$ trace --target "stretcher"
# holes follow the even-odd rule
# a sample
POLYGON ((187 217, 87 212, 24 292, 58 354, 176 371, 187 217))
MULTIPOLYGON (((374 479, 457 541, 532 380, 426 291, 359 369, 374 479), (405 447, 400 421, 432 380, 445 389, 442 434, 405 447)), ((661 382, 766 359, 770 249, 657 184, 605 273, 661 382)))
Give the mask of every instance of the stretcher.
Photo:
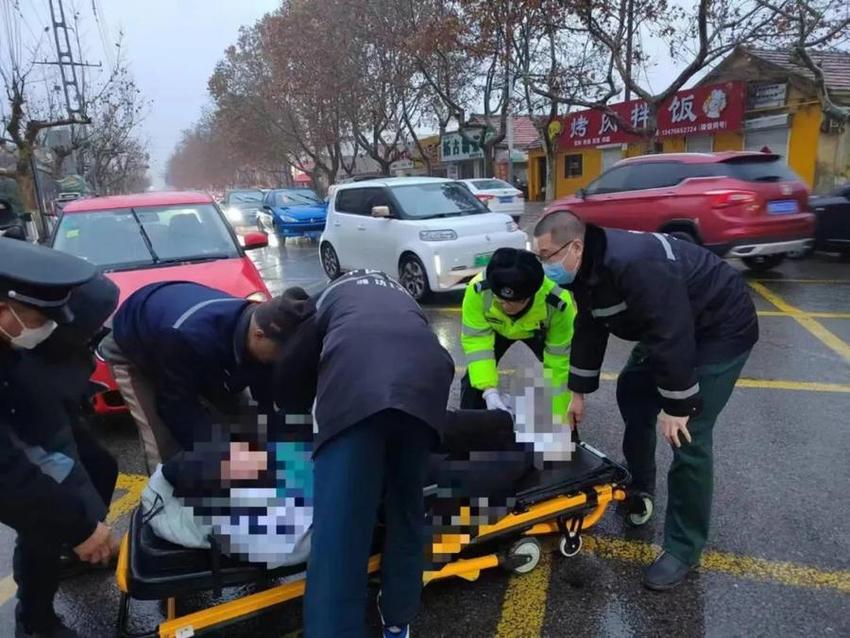
MULTIPOLYGON (((261 566, 235 561, 214 550, 186 549, 156 538, 138 509, 132 516, 129 530, 122 542, 117 569, 117 580, 121 595, 117 630, 120 636, 130 638, 157 636, 164 638, 184 638, 248 618, 272 607, 301 597, 305 589, 305 565, 269 570, 261 566), (210 590, 219 596, 223 588, 250 585, 259 591, 182 616, 176 615, 176 598, 210 590), (132 600, 157 600, 165 603, 166 619, 149 633, 129 633, 132 600)), ((557 463, 524 476, 516 487, 516 497, 509 512, 493 524, 473 526, 472 533, 434 533, 433 554, 451 557, 448 561, 434 567, 423 575, 425 584, 453 576, 474 582, 484 570, 500 567, 510 572, 524 574, 536 568, 543 552, 539 537, 558 534, 560 553, 567 557, 576 555, 582 547, 582 534, 598 522, 612 502, 628 500, 629 471, 591 446, 580 441, 570 462, 557 463)), ((371 574, 380 570, 380 555, 374 552, 367 567, 371 574)), ((426 503, 435 497, 436 487, 426 488, 426 503)), ((461 510, 460 519, 470 514, 461 510)))

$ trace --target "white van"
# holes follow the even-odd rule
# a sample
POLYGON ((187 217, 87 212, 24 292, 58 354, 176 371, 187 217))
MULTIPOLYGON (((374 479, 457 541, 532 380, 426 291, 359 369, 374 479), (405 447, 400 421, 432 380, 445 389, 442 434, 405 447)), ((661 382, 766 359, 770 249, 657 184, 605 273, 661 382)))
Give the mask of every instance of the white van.
POLYGON ((423 300, 432 293, 461 289, 478 273, 485 268, 493 252, 500 247, 528 248, 528 239, 509 215, 492 212, 472 195, 466 186, 454 180, 425 177, 402 177, 377 179, 335 186, 330 194, 326 226, 320 240, 320 257, 325 272, 331 280, 348 270, 364 268, 377 269, 397 277, 415 299, 423 300))

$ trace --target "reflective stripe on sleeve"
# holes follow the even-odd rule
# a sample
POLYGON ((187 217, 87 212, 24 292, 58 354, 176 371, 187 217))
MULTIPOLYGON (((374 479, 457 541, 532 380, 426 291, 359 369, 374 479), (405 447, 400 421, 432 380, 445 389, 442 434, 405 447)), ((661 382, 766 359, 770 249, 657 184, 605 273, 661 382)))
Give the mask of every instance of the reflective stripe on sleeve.
POLYGON ((572 347, 568 344, 563 346, 545 346, 545 352, 554 355, 561 355, 559 356, 569 355, 572 347))
POLYGON ((682 400, 687 399, 699 393, 700 389, 698 382, 691 387, 685 390, 676 391, 666 390, 659 387, 658 390, 659 394, 664 398, 674 400, 682 400))
POLYGON ((668 260, 675 261, 675 257, 672 248, 668 239, 663 234, 657 233, 653 233, 653 234, 663 246, 668 260))
POLYGON ((481 351, 469 353, 465 356, 468 363, 473 363, 478 361, 495 360, 495 356, 492 350, 484 350, 486 351, 481 351))
POLYGON ((624 302, 605 308, 593 309, 591 311, 592 316, 597 317, 609 317, 617 314, 624 311, 628 308, 627 304, 624 302))
POLYGON ((599 377, 601 370, 591 370, 579 368, 570 365, 570 374, 581 377, 592 378, 599 377))
POLYGON ((462 334, 468 336, 477 337, 486 336, 490 335, 493 331, 490 327, 479 329, 471 327, 465 324, 462 324, 462 334))

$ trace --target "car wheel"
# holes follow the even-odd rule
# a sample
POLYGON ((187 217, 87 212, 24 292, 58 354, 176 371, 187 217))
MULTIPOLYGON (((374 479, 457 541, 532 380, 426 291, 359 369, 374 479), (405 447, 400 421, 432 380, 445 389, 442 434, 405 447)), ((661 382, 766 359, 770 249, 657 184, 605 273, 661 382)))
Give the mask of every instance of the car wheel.
POLYGON ((764 272, 779 266, 785 259, 786 254, 773 254, 769 255, 763 255, 751 257, 746 257, 742 259, 745 265, 751 270, 755 272, 764 272))
POLYGON ((679 230, 668 233, 670 236, 680 240, 696 244, 697 240, 695 236, 690 232, 683 230, 679 230))
POLYGON ((320 257, 323 268, 327 276, 331 280, 336 280, 341 274, 341 270, 339 260, 336 251, 330 243, 326 242, 322 244, 320 251, 320 257))
POLYGON ((426 270, 421 260, 416 255, 407 255, 402 258, 400 265, 400 282, 417 302, 425 301, 430 296, 431 291, 426 270))

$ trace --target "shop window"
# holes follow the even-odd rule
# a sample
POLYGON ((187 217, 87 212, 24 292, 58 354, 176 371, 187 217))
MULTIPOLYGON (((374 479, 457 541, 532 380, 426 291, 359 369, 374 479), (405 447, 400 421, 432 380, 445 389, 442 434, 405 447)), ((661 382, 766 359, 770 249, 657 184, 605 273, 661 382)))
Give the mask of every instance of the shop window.
POLYGON ((583 173, 583 162, 582 164, 583 157, 581 154, 565 155, 565 178, 574 178, 581 177, 583 173))

